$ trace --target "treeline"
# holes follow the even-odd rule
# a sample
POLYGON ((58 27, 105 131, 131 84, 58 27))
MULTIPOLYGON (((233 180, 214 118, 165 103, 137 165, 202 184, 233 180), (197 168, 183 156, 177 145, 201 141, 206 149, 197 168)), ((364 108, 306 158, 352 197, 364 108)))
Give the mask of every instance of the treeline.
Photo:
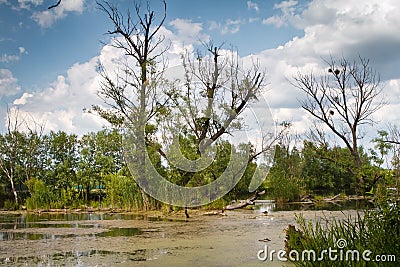
POLYGON ((301 148, 294 147, 290 149, 285 145, 280 145, 276 146, 275 155, 275 161, 270 171, 266 180, 265 185, 269 190, 270 197, 284 201, 291 201, 298 200, 300 195, 310 195, 329 196, 342 193, 346 195, 358 195, 384 197, 396 190, 392 190, 398 187, 399 175, 399 164, 396 155, 391 160, 392 168, 383 168, 384 159, 389 153, 390 145, 385 145, 376 138, 376 149, 366 152, 362 147, 360 148, 362 164, 362 169, 358 169, 349 150, 338 146, 332 147, 325 143, 317 143, 308 141, 304 141, 301 148), (358 181, 360 177, 364 180, 362 187, 358 181))
MULTIPOLYGON (((122 208, 127 209, 142 209, 143 202, 142 193, 130 173, 124 161, 123 155, 122 136, 116 129, 105 129, 95 133, 91 132, 80 137, 74 134, 68 134, 62 131, 43 134, 33 131, 24 132, 20 131, 13 131, 0 135, 0 146, 1 150, 0 161, 1 170, 0 175, 0 200, 0 207, 13 208, 19 208, 25 205, 28 209, 49 208, 65 208, 85 206, 122 208)), ((193 175, 187 186, 197 186, 211 182, 221 175, 229 161, 231 146, 227 141, 221 141, 216 144, 217 150, 216 159, 209 168, 193 175)), ((179 169, 162 166, 160 155, 149 147, 148 151, 153 164, 162 175, 172 182, 179 184, 186 179, 179 169)), ((236 199, 240 196, 248 193, 247 189, 252 173, 256 167, 255 163, 249 163, 243 178, 228 195, 225 200, 230 199, 236 199)), ((195 150, 186 139, 182 137, 181 142, 181 147, 185 156, 190 159, 196 159, 195 150)), ((162 204, 151 198, 152 208, 160 208, 162 204)))
MULTIPOLYGON (((13 198, 13 202, 17 205, 26 204, 28 208, 51 207, 58 208, 68 206, 76 206, 90 201, 91 191, 98 190, 98 201, 106 196, 101 194, 107 183, 112 183, 115 176, 126 173, 121 151, 121 135, 115 130, 106 129, 95 133, 88 133, 79 138, 74 134, 68 134, 62 131, 49 133, 44 135, 34 131, 23 132, 19 131, 11 131, 0 136, 1 157, 0 162, 2 169, 0 182, 3 186, 3 194, 9 192, 13 198)), ((4 204, 10 207, 10 200, 4 204)))
MULTIPOLYGON (((129 209, 141 209, 143 204, 140 190, 124 162, 122 148, 122 136, 116 129, 105 129, 98 132, 86 134, 80 137, 60 131, 41 135, 34 131, 26 132, 15 131, 0 135, 1 161, 0 183, 2 187, 0 193, 2 201, 0 205, 9 208, 17 208, 24 204, 28 209, 47 208, 62 208, 79 207, 83 205, 129 209)), ((387 189, 398 185, 398 171, 381 168, 384 158, 391 146, 377 148, 376 152, 372 151, 368 154, 361 149, 363 167, 361 172, 355 172, 354 160, 348 149, 339 147, 330 147, 326 144, 304 141, 300 148, 294 147, 281 143, 275 147, 275 160, 261 189, 267 189, 267 197, 283 201, 293 201, 305 194, 321 195, 348 194, 388 194, 387 189), (361 175, 365 181, 363 189, 359 187, 358 178, 361 175)), ((222 174, 230 159, 231 144, 225 140, 216 144, 217 150, 215 160, 210 167, 192 176, 188 186, 197 186, 210 183, 222 174)), ((257 163, 250 162, 243 177, 229 193, 215 205, 222 205, 236 199, 244 198, 249 195, 248 187, 257 163)), ((179 184, 185 179, 178 169, 163 166, 159 154, 149 149, 153 163, 160 173, 172 182, 179 184)), ((182 137, 181 148, 184 155, 191 160, 196 158, 194 148, 182 137)), ((160 208, 162 204, 151 198, 152 208, 160 208)), ((398 166, 394 157, 392 161, 394 166, 398 166)))

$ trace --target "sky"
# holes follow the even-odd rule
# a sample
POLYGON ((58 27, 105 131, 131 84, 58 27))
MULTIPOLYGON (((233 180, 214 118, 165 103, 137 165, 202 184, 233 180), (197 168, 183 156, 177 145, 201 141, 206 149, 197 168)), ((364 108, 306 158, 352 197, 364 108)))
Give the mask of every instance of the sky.
MULTIPOLYGON (((167 54, 172 64, 178 64, 179 55, 184 47, 197 47, 201 41, 212 40, 214 44, 225 43, 226 48, 235 47, 243 61, 258 61, 267 74, 267 87, 264 96, 276 121, 292 121, 294 132, 303 133, 311 126, 310 116, 302 109, 299 100, 304 97, 300 91, 292 86, 290 82, 298 71, 319 72, 327 67, 324 61, 332 56, 353 59, 359 56, 369 58, 372 66, 380 74, 386 105, 374 114, 375 126, 366 130, 366 142, 374 137, 376 130, 386 127, 387 123, 398 123, 400 115, 400 7, 397 0, 285 0, 251 0, 211 0, 191 1, 167 0, 167 18, 161 32, 172 45, 167 54)), ((112 27, 105 14, 98 9, 95 0, 62 0, 58 7, 48 10, 48 6, 55 4, 58 0, 0 0, 0 132, 4 132, 7 107, 18 108, 21 113, 37 121, 45 123, 46 131, 63 131, 80 134, 98 130, 107 125, 106 121, 84 111, 93 104, 103 104, 96 94, 100 81, 95 69, 98 61, 109 62, 121 56, 120 52, 110 47, 107 33, 112 27)), ((109 1, 123 11, 133 7, 132 0, 109 1)), ((150 6, 161 16, 162 1, 150 0, 150 6)))

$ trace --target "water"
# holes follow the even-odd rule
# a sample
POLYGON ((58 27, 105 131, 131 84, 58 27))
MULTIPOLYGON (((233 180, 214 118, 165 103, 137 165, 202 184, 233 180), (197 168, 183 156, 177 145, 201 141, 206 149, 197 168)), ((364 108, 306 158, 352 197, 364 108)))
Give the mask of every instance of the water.
MULTIPOLYGON (((103 213, 59 214, 14 214, 0 213, 0 266, 164 266, 265 266, 257 258, 257 252, 266 245, 261 240, 267 238, 271 240, 268 244, 271 248, 278 250, 283 248, 283 230, 289 224, 294 224, 293 212, 287 210, 305 209, 306 217, 315 218, 315 212, 309 210, 320 208, 316 206, 283 205, 271 202, 255 204, 254 210, 225 211, 226 216, 204 216, 201 211, 191 211, 193 218, 185 219, 183 213, 170 217, 148 216, 141 214, 107 214, 103 213)), ((282 262, 268 262, 268 266, 283 266, 282 262)), ((333 212, 332 217, 340 216, 339 212, 333 212)))
POLYGON ((313 203, 302 203, 298 202, 294 203, 276 203, 270 200, 264 200, 256 201, 255 209, 268 212, 289 211, 310 211, 325 210, 330 211, 353 210, 361 210, 373 207, 373 204, 372 204, 366 200, 350 200, 330 202, 324 201, 313 203))

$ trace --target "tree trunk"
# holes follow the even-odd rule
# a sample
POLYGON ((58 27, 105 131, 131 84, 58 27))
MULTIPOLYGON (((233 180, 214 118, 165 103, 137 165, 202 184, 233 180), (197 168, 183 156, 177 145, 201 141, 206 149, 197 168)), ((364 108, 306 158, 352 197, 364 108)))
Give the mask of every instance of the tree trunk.
POLYGON ((140 191, 143 203, 143 208, 146 212, 147 211, 151 209, 151 205, 149 197, 146 193, 141 187, 140 190, 140 191))
POLYGON ((12 177, 9 177, 10 182, 11 186, 12 192, 13 193, 16 205, 18 205, 18 195, 14 185, 14 182, 12 177))
POLYGON ((264 190, 260 192, 258 191, 256 191, 252 197, 238 203, 226 206, 225 209, 226 210, 232 210, 241 208, 245 207, 249 205, 254 205, 254 203, 253 201, 255 200, 261 195, 265 194, 265 190, 264 190))

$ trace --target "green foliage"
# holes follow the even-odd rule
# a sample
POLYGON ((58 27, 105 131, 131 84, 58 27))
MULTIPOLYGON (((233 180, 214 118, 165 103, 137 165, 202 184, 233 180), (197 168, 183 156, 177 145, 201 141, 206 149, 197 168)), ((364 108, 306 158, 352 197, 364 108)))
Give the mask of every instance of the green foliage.
POLYGON ((106 191, 107 195, 105 201, 107 203, 113 208, 119 208, 127 210, 140 209, 142 205, 142 201, 139 189, 133 178, 134 177, 117 174, 109 174, 105 176, 106 191))
MULTIPOLYGON (((31 195, 27 202, 31 208, 66 207, 78 207, 93 200, 97 201, 106 196, 108 203, 116 207, 139 209, 143 204, 144 196, 129 173, 122 156, 122 136, 116 129, 105 129, 99 132, 86 134, 79 138, 75 135, 59 131, 40 136, 33 132, 22 133, 14 132, 0 135, 0 146, 2 150, 0 161, 5 169, 0 171, 0 183, 9 187, 10 181, 8 174, 12 171, 14 185, 18 188, 25 183, 30 185, 29 191, 31 195), (117 175, 125 178, 118 182, 108 176, 117 175), (122 196, 127 189, 134 197, 122 196), (125 189, 118 192, 118 186, 125 189), (95 193, 101 188, 101 195, 95 193), (34 181, 38 181, 35 189, 34 181), (45 195, 48 190, 51 194, 45 195)), ((399 161, 396 153, 392 159, 392 170, 382 168, 384 161, 388 162, 388 145, 383 141, 386 137, 385 132, 379 132, 381 137, 375 140, 376 145, 375 150, 370 150, 368 155, 360 148, 360 156, 363 163, 361 169, 356 168, 352 155, 346 148, 330 147, 326 144, 317 144, 305 141, 302 148, 289 148, 282 144, 276 146, 275 161, 263 185, 267 190, 268 197, 281 201, 290 201, 297 200, 301 194, 323 195, 354 194, 359 187, 358 178, 363 177, 364 191, 375 197, 378 203, 383 203, 389 198, 398 197, 397 189, 399 178, 399 161)), ((215 160, 206 168, 198 172, 187 172, 166 164, 159 151, 163 149, 153 135, 158 130, 156 125, 146 124, 146 133, 150 143, 147 148, 150 159, 159 173, 170 181, 179 185, 196 187, 210 183, 222 175, 231 159, 231 148, 239 152, 247 148, 254 149, 250 144, 242 144, 236 147, 225 140, 219 140, 214 143, 215 160)), ((233 200, 242 199, 249 197, 248 187, 255 169, 262 166, 257 166, 256 162, 249 162, 243 176, 230 192, 213 205, 220 206, 233 200)), ((198 138, 188 132, 181 134, 179 141, 182 154, 190 160, 198 159, 201 155, 198 148, 198 138)), ((24 194, 18 191, 19 203, 24 203, 24 194)), ((160 203, 152 199, 152 208, 160 207, 160 203)), ((6 206, 13 209, 19 207, 8 201, 6 206)))
POLYGON ((299 198, 300 189, 298 184, 298 180, 300 176, 300 156, 296 148, 290 152, 289 149, 278 145, 275 149, 275 159, 274 164, 271 168, 269 172, 267 177, 266 184, 268 191, 269 196, 279 201, 293 201, 299 198))
POLYGON ((318 146, 311 142, 305 141, 302 152, 301 181, 303 188, 309 193, 315 193, 323 195, 336 194, 343 192, 347 194, 351 194, 355 192, 356 175, 351 171, 355 169, 353 157, 348 150, 349 149, 337 147, 330 148, 325 145, 320 145, 318 146))
POLYGON ((36 178, 32 178, 26 182, 29 192, 31 196, 26 199, 26 205, 28 209, 36 209, 43 208, 47 209, 51 208, 52 204, 56 201, 57 197, 56 196, 53 192, 54 191, 42 181, 36 178))
POLYGON ((229 204, 229 202, 222 197, 205 206, 203 207, 206 209, 214 210, 217 209, 223 210, 222 209, 229 204))
POLYGON ((12 210, 17 210, 19 208, 17 203, 15 203, 15 201, 8 199, 7 198, 4 202, 4 208, 7 210, 14 211, 12 210))
POLYGON ((298 230, 293 226, 289 225, 286 237, 285 244, 287 255, 289 255, 290 251, 295 250, 301 255, 302 251, 307 250, 312 250, 316 252, 317 257, 321 256, 322 250, 330 248, 340 250, 337 245, 338 239, 344 239, 347 243, 343 250, 343 260, 339 260, 339 252, 334 255, 338 255, 338 260, 332 262, 327 255, 320 261, 294 261, 295 266, 382 266, 382 262, 364 261, 361 254, 368 249, 373 253, 367 257, 374 260, 376 255, 396 255, 396 262, 384 262, 385 266, 399 266, 400 262, 400 205, 394 205, 390 206, 386 204, 374 210, 368 210, 363 214, 359 213, 356 218, 349 217, 343 220, 334 220, 329 223, 323 224, 319 221, 312 223, 312 221, 306 221, 301 215, 297 217, 298 230), (351 261, 350 254, 346 260, 345 256, 347 250, 357 250, 360 254, 359 261, 351 261))

